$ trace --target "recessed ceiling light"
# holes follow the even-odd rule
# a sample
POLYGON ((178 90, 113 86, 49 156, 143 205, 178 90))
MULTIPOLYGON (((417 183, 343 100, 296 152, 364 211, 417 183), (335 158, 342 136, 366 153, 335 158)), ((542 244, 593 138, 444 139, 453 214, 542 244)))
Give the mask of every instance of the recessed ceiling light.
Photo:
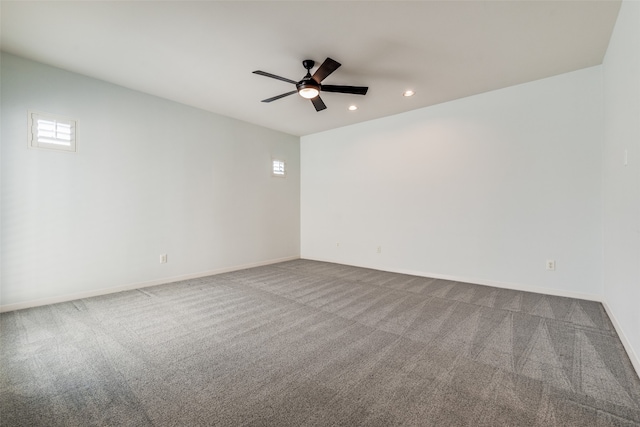
POLYGON ((410 97, 414 95, 416 93, 412 90, 408 90, 403 93, 404 98, 405 97, 410 97))
POLYGON ((359 108, 355 105, 352 105, 348 107, 349 112, 350 111, 354 111, 358 109, 359 108))

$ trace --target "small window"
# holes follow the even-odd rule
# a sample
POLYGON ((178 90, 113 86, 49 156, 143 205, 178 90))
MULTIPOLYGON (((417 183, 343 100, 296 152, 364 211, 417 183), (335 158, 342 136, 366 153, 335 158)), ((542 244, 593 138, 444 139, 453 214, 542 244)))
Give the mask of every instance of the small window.
POLYGON ((46 113, 39 113, 30 111, 28 116, 29 128, 29 147, 34 148, 40 148, 74 152, 76 151, 76 133, 77 123, 75 120, 46 113))
POLYGON ((286 175, 286 162, 282 160, 277 159, 273 159, 272 162, 272 176, 281 177, 285 177, 286 175))

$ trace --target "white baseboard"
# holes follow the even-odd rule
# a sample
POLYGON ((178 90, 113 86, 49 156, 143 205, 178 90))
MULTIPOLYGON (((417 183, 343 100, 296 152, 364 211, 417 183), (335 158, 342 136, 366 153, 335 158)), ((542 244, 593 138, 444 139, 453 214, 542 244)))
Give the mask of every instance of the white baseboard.
POLYGON ((468 277, 425 272, 405 269, 385 268, 384 269, 377 266, 373 266, 353 264, 345 264, 331 260, 305 257, 300 257, 303 259, 318 261, 364 268, 395 273, 453 281, 494 287, 536 293, 564 297, 574 298, 593 301, 602 302, 602 296, 598 295, 579 292, 538 287, 532 285, 502 282, 468 277))
POLYGON ((5 305, 0 305, 0 313, 40 306, 64 302, 125 291, 153 286, 202 277, 250 268, 299 259, 299 256, 292 256, 253 263, 222 268, 201 272, 182 275, 129 284, 77 293, 58 296, 5 305))
POLYGON ((621 326, 613 312, 606 301, 607 300, 602 300, 601 302, 615 329, 617 333, 638 376, 640 377, 640 359, 632 347, 630 342, 626 336, 621 326))

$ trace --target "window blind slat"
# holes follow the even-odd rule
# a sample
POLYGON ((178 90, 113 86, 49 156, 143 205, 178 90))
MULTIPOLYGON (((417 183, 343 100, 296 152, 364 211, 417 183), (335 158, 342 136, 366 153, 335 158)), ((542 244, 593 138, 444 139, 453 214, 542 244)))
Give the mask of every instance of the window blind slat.
POLYGON ((50 148, 68 151, 76 151, 75 136, 76 121, 42 113, 30 112, 29 118, 31 122, 30 146, 36 148, 50 148))

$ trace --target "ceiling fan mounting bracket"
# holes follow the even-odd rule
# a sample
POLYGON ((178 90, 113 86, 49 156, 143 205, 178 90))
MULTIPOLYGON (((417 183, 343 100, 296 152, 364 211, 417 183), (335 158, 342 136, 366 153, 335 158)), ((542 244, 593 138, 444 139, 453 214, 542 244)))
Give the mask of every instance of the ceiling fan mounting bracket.
POLYGON ((307 59, 305 61, 304 59, 302 63, 305 69, 309 70, 314 67, 315 63, 313 60, 307 59))

